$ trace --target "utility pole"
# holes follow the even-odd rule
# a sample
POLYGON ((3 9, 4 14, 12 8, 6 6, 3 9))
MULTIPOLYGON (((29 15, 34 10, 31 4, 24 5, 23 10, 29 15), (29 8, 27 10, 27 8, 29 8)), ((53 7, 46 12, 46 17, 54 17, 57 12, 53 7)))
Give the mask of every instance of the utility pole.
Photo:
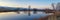
POLYGON ((20 14, 20 9, 19 11, 20 8, 18 6, 17 10, 17 14, 20 14))
POLYGON ((31 6, 29 4, 28 9, 28 14, 30 17, 31 13, 30 15, 30 10, 31 6))

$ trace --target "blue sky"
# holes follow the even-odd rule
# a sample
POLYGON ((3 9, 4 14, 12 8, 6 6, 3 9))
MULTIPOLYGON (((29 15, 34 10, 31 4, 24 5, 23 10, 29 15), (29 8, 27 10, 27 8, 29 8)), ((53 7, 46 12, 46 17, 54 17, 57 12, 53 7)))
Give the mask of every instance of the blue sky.
MULTIPOLYGON (((51 3, 56 3, 60 2, 60 0, 0 0, 0 6, 4 6, 7 7, 5 6, 14 7, 24 7, 27 8, 30 4, 32 8, 52 8, 51 5, 51 3)), ((10 13, 6 13, 8 14, 2 13, 0 13, 0 18, 8 16, 14 16, 15 15, 16 17, 16 13, 12 12, 10 13)), ((42 13, 41 15, 43 15, 42 13)), ((40 14, 40 13, 39 12, 39 14, 40 14)), ((35 14, 35 16, 36 16, 36 15, 35 14)), ((19 17, 19 16, 18 15, 18 17, 19 17)))
POLYGON ((31 5, 32 8, 52 8, 51 5, 51 3, 55 3, 60 2, 60 0, 0 0, 0 3, 3 3, 0 5, 5 6, 16 7, 28 7, 28 5, 31 5))

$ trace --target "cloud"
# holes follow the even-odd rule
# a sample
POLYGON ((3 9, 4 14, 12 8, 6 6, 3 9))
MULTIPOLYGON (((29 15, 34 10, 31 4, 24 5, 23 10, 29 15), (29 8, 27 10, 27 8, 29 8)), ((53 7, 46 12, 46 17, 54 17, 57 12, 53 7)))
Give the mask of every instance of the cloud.
POLYGON ((28 7, 28 5, 31 5, 33 9, 34 8, 48 8, 49 4, 48 6, 49 3, 47 4, 43 2, 44 3, 40 2, 34 2, 35 1, 33 0, 32 0, 29 2, 29 0, 0 0, 0 6, 4 6, 15 7, 28 7), (33 1, 32 3, 31 1, 32 1, 33 1))
POLYGON ((25 2, 21 2, 22 1, 24 0, 0 0, 0 6, 4 6, 15 7, 24 7, 25 5, 25 8, 27 4, 25 2), (17 1, 21 1, 19 2, 15 2, 17 1))
POLYGON ((19 7, 21 5, 14 3, 10 3, 4 2, 0 2, 0 6, 4 6, 13 7, 19 7))

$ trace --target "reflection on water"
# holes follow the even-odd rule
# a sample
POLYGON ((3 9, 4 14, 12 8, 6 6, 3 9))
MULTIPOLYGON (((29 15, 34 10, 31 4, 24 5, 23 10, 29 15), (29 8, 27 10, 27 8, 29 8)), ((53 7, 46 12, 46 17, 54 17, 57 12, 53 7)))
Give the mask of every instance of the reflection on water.
POLYGON ((20 14, 18 14, 15 12, 6 12, 0 13, 0 20, 33 20, 35 17, 37 19, 43 17, 47 15, 48 14, 46 14, 43 12, 37 12, 37 14, 33 14, 33 10, 31 13, 31 16, 28 16, 28 13, 20 12, 20 14))

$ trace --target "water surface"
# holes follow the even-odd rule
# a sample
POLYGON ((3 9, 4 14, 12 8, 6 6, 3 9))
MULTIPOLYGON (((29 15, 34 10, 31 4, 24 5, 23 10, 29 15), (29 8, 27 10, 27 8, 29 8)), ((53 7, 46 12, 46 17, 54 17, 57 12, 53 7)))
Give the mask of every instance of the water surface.
POLYGON ((34 18, 38 19, 42 17, 46 16, 48 15, 43 12, 37 12, 37 14, 33 14, 33 11, 31 11, 31 16, 28 16, 28 13, 20 12, 20 14, 18 14, 15 12, 6 12, 0 13, 0 20, 33 20, 34 18))

